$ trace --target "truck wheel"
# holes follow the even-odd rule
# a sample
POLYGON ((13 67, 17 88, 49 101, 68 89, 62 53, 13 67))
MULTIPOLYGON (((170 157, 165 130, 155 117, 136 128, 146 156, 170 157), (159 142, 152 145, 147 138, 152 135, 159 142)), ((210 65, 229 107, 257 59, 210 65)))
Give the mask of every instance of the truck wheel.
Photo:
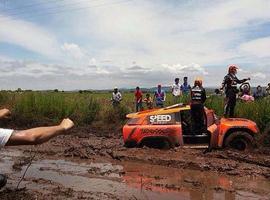
POLYGON ((236 149, 242 151, 246 150, 251 149, 254 147, 254 139, 249 133, 242 131, 237 131, 232 133, 227 137, 225 141, 225 145, 223 146, 230 148, 236 149))
POLYGON ((175 144, 174 146, 170 141, 166 140, 164 140, 164 145, 163 143, 162 149, 167 150, 173 148, 174 148, 175 144))
POLYGON ((146 138, 148 139, 144 139, 141 143, 141 147, 146 146, 150 148, 163 149, 169 149, 174 147, 174 146, 169 140, 162 138, 146 138))
POLYGON ((124 146, 128 148, 133 148, 137 146, 137 143, 134 141, 128 141, 124 143, 124 146))

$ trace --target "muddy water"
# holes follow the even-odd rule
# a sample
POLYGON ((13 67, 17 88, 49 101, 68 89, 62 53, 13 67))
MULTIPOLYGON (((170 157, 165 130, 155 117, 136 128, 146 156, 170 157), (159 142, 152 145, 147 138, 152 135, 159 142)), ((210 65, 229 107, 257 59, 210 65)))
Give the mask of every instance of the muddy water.
MULTIPOLYGON (((166 199, 185 199, 189 200, 204 199, 226 199, 230 200, 239 199, 270 199, 270 181, 260 178, 226 176, 215 173, 195 170, 184 170, 141 163, 130 162, 110 163, 95 163, 91 162, 87 163, 73 162, 59 159, 61 160, 35 160, 27 172, 26 176, 20 187, 25 187, 30 190, 37 191, 35 190, 50 192, 51 188, 58 186, 69 188, 75 191, 81 192, 102 193, 112 194, 124 199, 153 199, 157 200, 166 199)), ((0 159, 1 172, 9 175, 10 179, 9 183, 7 187, 15 187, 17 182, 20 178, 25 170, 26 166, 22 166, 21 170, 16 170, 12 167, 24 154, 20 151, 11 149, 0 152, 0 159)))

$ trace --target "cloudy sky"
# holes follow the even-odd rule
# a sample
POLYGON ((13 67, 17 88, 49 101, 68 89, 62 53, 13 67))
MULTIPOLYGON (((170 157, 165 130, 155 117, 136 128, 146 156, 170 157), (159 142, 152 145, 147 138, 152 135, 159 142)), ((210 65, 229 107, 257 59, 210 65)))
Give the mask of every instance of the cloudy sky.
POLYGON ((19 87, 25 89, 52 89, 56 88, 65 90, 80 89, 107 89, 115 86, 122 87, 133 87, 138 85, 148 87, 158 84, 168 85, 172 84, 175 77, 189 76, 191 81, 196 77, 202 77, 205 86, 219 86, 227 70, 227 65, 232 63, 240 66, 239 78, 251 77, 251 83, 255 85, 270 82, 270 0, 264 0, 201 0, 59 0, 31 0, 27 1, 15 0, 0 0, 0 89, 15 89, 19 87))

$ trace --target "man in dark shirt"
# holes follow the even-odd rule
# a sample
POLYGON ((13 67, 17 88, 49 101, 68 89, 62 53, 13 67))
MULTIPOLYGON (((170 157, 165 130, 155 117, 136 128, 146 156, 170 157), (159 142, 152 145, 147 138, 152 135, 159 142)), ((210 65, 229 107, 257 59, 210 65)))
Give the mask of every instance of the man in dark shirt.
POLYGON ((202 85, 202 81, 198 79, 196 79, 194 83, 194 85, 191 89, 191 102, 190 107, 191 105, 192 126, 192 134, 199 135, 200 135, 205 132, 206 129, 204 121, 205 116, 204 105, 204 104, 206 100, 206 94, 205 90, 202 85))
POLYGON ((254 92, 253 96, 255 99, 256 100, 260 99, 266 96, 265 95, 265 94, 262 87, 259 85, 258 85, 255 92, 254 92))
POLYGON ((225 99, 224 116, 234 117, 234 110, 236 103, 236 96, 239 91, 237 88, 237 84, 241 84, 247 81, 248 80, 250 80, 250 78, 248 78, 240 80, 236 77, 238 67, 235 65, 230 65, 228 70, 228 74, 224 77, 224 81, 223 79, 221 90, 225 89, 225 93, 226 97, 225 99))

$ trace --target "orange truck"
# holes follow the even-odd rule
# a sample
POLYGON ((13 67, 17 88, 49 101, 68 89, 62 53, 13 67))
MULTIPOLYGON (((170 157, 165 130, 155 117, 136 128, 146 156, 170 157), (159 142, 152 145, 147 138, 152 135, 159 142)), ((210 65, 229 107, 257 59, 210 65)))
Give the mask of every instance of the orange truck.
POLYGON ((148 110, 135 113, 127 114, 128 121, 123 128, 123 136, 124 142, 126 147, 144 146, 144 145, 158 148, 179 146, 198 147, 222 148, 227 147, 243 150, 254 147, 254 137, 260 132, 255 122, 247 119, 239 118, 224 118, 218 119, 213 110, 205 108, 205 123, 207 127, 207 132, 200 135, 196 135, 192 133, 192 122, 189 105, 179 104, 178 104, 164 108, 148 110))

